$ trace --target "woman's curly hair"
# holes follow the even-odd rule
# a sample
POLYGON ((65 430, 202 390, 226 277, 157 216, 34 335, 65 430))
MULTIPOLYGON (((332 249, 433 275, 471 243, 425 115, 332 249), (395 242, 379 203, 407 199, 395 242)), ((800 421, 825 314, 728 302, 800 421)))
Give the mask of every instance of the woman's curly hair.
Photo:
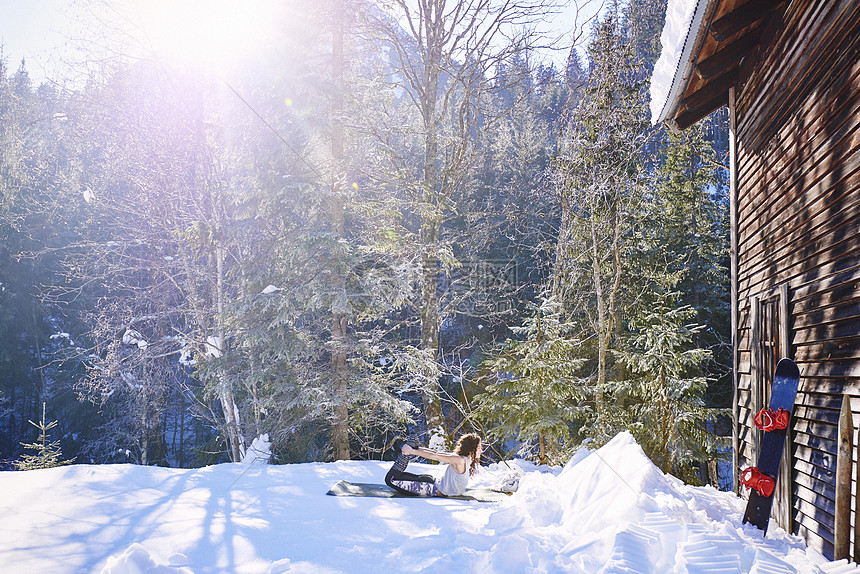
POLYGON ((468 433, 460 437, 456 444, 454 451, 455 454, 469 457, 471 462, 470 469, 470 475, 474 475, 477 469, 478 461, 477 450, 481 442, 480 436, 475 433, 468 433))

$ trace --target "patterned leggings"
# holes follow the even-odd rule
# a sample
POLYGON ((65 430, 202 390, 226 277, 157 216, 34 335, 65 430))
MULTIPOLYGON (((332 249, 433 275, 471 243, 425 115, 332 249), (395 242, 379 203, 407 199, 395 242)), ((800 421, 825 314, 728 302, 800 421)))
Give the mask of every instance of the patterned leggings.
POLYGON ((428 474, 416 475, 412 473, 405 472, 405 469, 411 457, 411 456, 401 454, 388 472, 385 477, 385 483, 389 486, 402 493, 409 495, 417 496, 432 497, 437 495, 437 490, 434 477, 428 474))

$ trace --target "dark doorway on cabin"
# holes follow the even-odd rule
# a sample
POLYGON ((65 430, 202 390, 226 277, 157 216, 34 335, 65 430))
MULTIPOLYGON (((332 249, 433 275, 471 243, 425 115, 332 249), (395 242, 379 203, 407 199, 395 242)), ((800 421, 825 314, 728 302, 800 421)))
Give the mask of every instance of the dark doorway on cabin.
POLYGON ((770 298, 760 302, 760 311, 759 315, 760 325, 759 331, 760 335, 759 343, 760 347, 761 368, 759 369, 760 383, 765 392, 760 394, 764 399, 764 406, 770 402, 770 395, 777 363, 784 355, 781 346, 781 340, 780 299, 778 294, 770 298))
MULTIPOLYGON (((754 399, 756 412, 769 404, 777 364, 781 359, 790 355, 788 349, 789 341, 788 336, 789 324, 788 287, 784 285, 763 297, 754 299, 753 352, 756 391, 754 399)), ((793 532, 793 444, 791 428, 788 435, 773 505, 772 516, 776 523, 787 531, 793 532)), ((756 459, 758 455, 758 435, 756 435, 756 459)))

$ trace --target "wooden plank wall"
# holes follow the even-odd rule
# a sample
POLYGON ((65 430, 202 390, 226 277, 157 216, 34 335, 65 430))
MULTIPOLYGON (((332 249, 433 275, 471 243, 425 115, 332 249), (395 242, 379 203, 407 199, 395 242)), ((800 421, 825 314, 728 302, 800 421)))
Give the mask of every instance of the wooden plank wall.
POLYGON ((789 349, 783 353, 797 360, 802 375, 792 432, 791 529, 804 537, 809 545, 832 557, 833 543, 837 423, 842 392, 851 394, 856 426, 860 419, 860 4, 857 0, 792 0, 779 22, 771 23, 771 34, 737 93, 738 263, 738 466, 754 465, 753 391, 754 355, 751 341, 754 299, 772 296, 785 284, 789 349))

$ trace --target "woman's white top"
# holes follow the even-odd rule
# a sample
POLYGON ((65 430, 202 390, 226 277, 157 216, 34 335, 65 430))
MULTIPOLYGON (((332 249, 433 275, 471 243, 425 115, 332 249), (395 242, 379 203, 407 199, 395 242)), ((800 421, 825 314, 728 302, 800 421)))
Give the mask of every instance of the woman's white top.
POLYGON ((471 461, 468 456, 461 457, 465 460, 465 472, 461 474, 456 472, 453 465, 449 464, 443 476, 436 481, 437 489, 446 496, 454 496, 464 494, 470 477, 470 469, 471 461))

